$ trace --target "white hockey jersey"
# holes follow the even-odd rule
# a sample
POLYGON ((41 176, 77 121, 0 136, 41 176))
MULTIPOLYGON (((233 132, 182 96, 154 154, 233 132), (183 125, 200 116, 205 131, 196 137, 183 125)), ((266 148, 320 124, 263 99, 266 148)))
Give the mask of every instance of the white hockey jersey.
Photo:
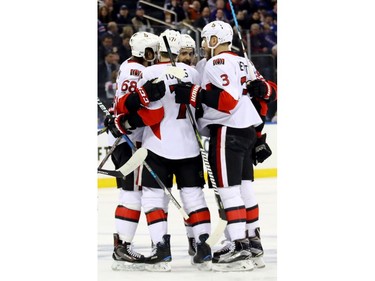
MULTIPOLYGON (((161 122, 153 126, 145 127, 142 140, 142 146, 160 156, 170 159, 181 159, 194 157, 199 155, 199 147, 196 139, 195 134, 186 109, 186 105, 175 103, 175 92, 171 91, 170 86, 178 83, 177 79, 172 75, 166 74, 163 79, 166 87, 166 92, 163 98, 158 101, 150 103, 151 107, 164 107, 164 117, 161 122)), ((166 67, 171 65, 171 62, 159 63, 149 67, 144 70, 141 78, 138 83, 139 88, 148 81, 158 77, 164 72, 166 67)), ((181 79, 184 82, 190 82, 196 85, 199 81, 198 72, 192 67, 183 63, 176 63, 177 67, 185 69, 185 77, 181 79)), ((195 109, 191 107, 194 116, 195 109)))
POLYGON ((246 81, 250 80, 249 67, 250 67, 248 61, 244 58, 232 52, 228 51, 217 55, 208 60, 205 66, 201 85, 203 89, 209 90, 215 87, 222 89, 231 96, 231 100, 236 103, 233 109, 229 110, 229 112, 225 112, 206 106, 203 102, 202 106, 204 110, 203 118, 198 119, 198 123, 200 130, 204 130, 205 127, 211 124, 219 124, 230 127, 237 128, 244 128, 252 125, 256 126, 262 123, 261 119, 250 99, 250 98, 246 93, 246 81))
MULTIPOLYGON (((141 76, 142 72, 146 67, 136 61, 129 58, 122 63, 119 69, 116 81, 115 104, 117 103, 119 98, 124 95, 135 91, 137 87, 137 83, 141 76)), ((137 128, 131 131, 133 133, 128 136, 133 143, 141 141, 142 136, 143 128, 137 128)), ((109 131, 108 135, 109 145, 112 145, 115 141, 115 137, 109 131)), ((119 142, 121 143, 125 142, 124 138, 119 142)), ((119 114, 116 111, 115 114, 119 114)))
POLYGON ((201 80, 202 78, 205 66, 207 62, 207 59, 205 58, 201 58, 203 59, 199 60, 195 67, 195 68, 198 72, 200 74, 201 80))

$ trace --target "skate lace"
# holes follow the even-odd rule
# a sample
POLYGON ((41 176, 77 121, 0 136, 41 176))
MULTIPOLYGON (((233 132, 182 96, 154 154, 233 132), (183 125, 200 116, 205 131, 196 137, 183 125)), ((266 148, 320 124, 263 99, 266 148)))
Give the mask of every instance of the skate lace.
POLYGON ((157 246, 155 244, 152 248, 151 252, 151 256, 156 255, 157 250, 157 246))
POLYGON ((229 252, 235 249, 235 244, 231 241, 227 240, 223 240, 221 243, 221 244, 225 244, 222 248, 217 251, 216 253, 221 254, 219 253, 224 253, 229 252))
POLYGON ((127 250, 128 254, 135 258, 139 259, 140 257, 141 259, 141 254, 140 254, 136 252, 131 248, 133 248, 132 244, 128 244, 130 245, 127 245, 127 250))

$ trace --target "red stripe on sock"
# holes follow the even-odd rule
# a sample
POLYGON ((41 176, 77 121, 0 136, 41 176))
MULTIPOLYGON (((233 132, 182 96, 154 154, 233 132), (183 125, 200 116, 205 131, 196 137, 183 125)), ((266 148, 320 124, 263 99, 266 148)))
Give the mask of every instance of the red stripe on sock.
POLYGON ((157 209, 146 213, 146 218, 147 222, 149 225, 159 221, 167 221, 167 214, 161 209, 157 209))
POLYGON ((198 224, 210 222, 210 213, 208 208, 204 208, 204 209, 197 210, 189 214, 189 219, 185 222, 188 223, 190 225, 196 225, 198 224))
POLYGON ((245 221, 246 219, 246 211, 244 206, 240 206, 231 208, 225 210, 228 222, 229 223, 232 221, 240 221, 238 220, 245 221))
POLYGON ((141 212, 137 210, 135 210, 129 209, 121 205, 118 205, 115 211, 115 216, 126 220, 130 220, 135 221, 133 220, 139 221, 140 216, 141 212))
POLYGON ((246 209, 246 217, 248 221, 252 221, 260 219, 259 218, 259 209, 257 204, 256 206, 246 209))

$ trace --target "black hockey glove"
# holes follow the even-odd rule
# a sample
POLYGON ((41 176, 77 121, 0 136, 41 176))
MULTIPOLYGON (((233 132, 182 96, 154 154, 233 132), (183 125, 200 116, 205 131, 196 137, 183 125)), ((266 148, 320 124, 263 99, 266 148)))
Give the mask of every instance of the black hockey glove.
POLYGON ((139 95, 141 103, 146 106, 151 102, 159 100, 165 95, 166 88, 165 87, 164 81, 160 81, 156 83, 155 83, 157 79, 156 77, 155 79, 148 81, 141 87, 136 90, 139 95))
POLYGON ((266 142, 266 134, 262 134, 260 138, 258 138, 255 144, 254 151, 254 158, 253 156, 254 165, 258 165, 256 164, 261 163, 273 154, 270 148, 266 142))
POLYGON ((178 84, 174 85, 175 98, 175 102, 179 104, 189 104, 189 103, 194 107, 200 107, 201 101, 201 96, 204 90, 198 85, 183 82, 178 84))
POLYGON ((108 109, 108 110, 110 114, 111 115, 106 115, 104 121, 103 120, 104 126, 106 127, 106 131, 108 134, 108 125, 110 121, 111 123, 111 119, 114 119, 113 113, 114 115, 114 109, 112 107, 108 109))
POLYGON ((108 118, 107 127, 114 137, 117 138, 125 134, 128 135, 132 133, 126 129, 125 123, 127 120, 127 118, 128 116, 124 114, 119 114, 119 115, 115 117, 113 116, 108 118))
POLYGON ((247 84, 247 89, 250 96, 251 97, 256 97, 261 98, 265 100, 269 100, 269 98, 272 92, 272 90, 271 88, 266 81, 258 80, 254 80, 248 83, 247 84))

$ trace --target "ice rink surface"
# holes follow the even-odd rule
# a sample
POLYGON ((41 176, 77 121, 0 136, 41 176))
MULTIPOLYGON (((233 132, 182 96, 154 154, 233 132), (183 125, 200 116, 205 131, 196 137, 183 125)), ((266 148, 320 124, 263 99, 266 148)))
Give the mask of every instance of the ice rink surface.
MULTIPOLYGON (((115 232, 114 211, 118 203, 118 190, 115 188, 98 188, 98 281, 137 280, 171 281, 182 280, 200 281, 249 280, 256 281, 277 280, 277 193, 276 189, 277 183, 277 178, 268 178, 264 179, 256 179, 254 186, 260 210, 261 236, 265 253, 264 258, 266 264, 266 268, 245 272, 203 272, 193 267, 190 263, 190 257, 187 252, 188 246, 183 220, 180 213, 171 202, 169 206, 168 223, 168 233, 171 234, 172 272, 116 271, 111 270, 113 245, 113 233, 115 232)), ((151 251, 151 241, 143 212, 135 237, 133 241, 135 250, 140 253, 148 256, 151 251)), ((217 213, 217 209, 213 191, 205 188, 206 199, 211 213, 212 229, 216 227, 218 218, 217 213)), ((176 188, 172 188, 173 195, 181 202, 176 188)), ((219 243, 213 247, 213 252, 221 247, 219 243)))

